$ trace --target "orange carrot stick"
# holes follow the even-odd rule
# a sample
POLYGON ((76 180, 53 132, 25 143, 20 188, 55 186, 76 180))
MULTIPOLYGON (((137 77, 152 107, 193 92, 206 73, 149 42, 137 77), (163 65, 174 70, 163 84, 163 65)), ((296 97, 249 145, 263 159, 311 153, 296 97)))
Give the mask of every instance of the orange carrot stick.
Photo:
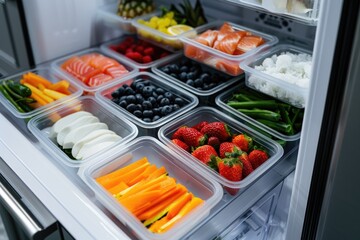
POLYGON ((183 207, 184 206, 192 199, 193 195, 190 193, 186 193, 183 195, 175 201, 169 206, 169 210, 167 216, 167 217, 169 220, 176 216, 180 211, 183 207))
MULTIPOLYGON (((39 75, 32 72, 28 72, 28 73, 23 75, 23 78, 26 80, 34 81, 38 83, 42 83, 44 86, 48 88, 52 83, 52 82, 46 79, 39 75)), ((36 85, 38 84, 34 85, 34 86, 38 86, 36 85)))
POLYGON ((53 99, 52 98, 47 96, 42 92, 38 89, 32 85, 28 83, 24 83, 24 85, 30 88, 32 92, 33 93, 34 93, 40 97, 41 98, 48 103, 52 102, 55 100, 53 99))
POLYGON ((161 190, 153 190, 155 191, 151 191, 141 192, 136 194, 130 195, 132 196, 125 198, 121 198, 117 200, 126 208, 131 212, 133 212, 145 204, 149 202, 151 202, 160 197, 163 193, 163 191, 161 190))
POLYGON ((128 188, 129 186, 123 182, 118 183, 116 186, 115 186, 109 189, 108 191, 112 194, 114 195, 128 188))
POLYGON ((43 91, 43 93, 49 97, 50 97, 56 100, 60 99, 67 96, 67 95, 64 94, 56 91, 45 88, 43 91))

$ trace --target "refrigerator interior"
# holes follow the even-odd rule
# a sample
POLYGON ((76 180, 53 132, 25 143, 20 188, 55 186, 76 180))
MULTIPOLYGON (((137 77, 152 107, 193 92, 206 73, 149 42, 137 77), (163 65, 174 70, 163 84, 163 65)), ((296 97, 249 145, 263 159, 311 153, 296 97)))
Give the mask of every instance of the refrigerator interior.
MULTIPOLYGON (((316 91, 326 92, 326 78, 320 82, 321 78, 318 71, 310 91, 310 102, 318 105, 308 104, 305 114, 304 129, 300 141, 289 142, 284 150, 284 154, 280 161, 257 181, 233 197, 226 194, 220 202, 202 222, 183 238, 188 239, 277 239, 285 237, 287 220, 291 204, 297 204, 291 197, 295 183, 298 188, 304 171, 311 175, 311 166, 304 169, 302 161, 312 152, 306 149, 302 140, 305 135, 317 142, 316 130, 309 136, 315 126, 310 126, 310 122, 314 119, 321 123, 321 111, 314 117, 314 111, 323 109, 321 99, 326 94, 315 95, 316 91), (296 166, 301 165, 301 172, 296 166), (299 157, 298 153, 305 149, 299 157)), ((76 169, 63 165, 42 149, 40 144, 29 131, 24 120, 18 119, 1 107, 0 121, 3 127, 0 136, 1 158, 26 182, 28 186, 46 205, 59 222, 77 239, 89 239, 136 238, 133 234, 96 200, 93 193, 77 175, 76 169), (24 146, 19 151, 18 146, 24 146)), ((77 13, 83 14, 65 22, 56 18, 49 22, 49 15, 52 11, 45 12, 49 7, 47 1, 36 0, 32 1, 24 1, 25 8, 38 14, 26 14, 35 61, 39 65, 47 65, 58 58, 76 51, 93 47, 122 35, 122 31, 115 29, 96 14, 97 10, 114 3, 111 1, 55 1, 56 5, 69 15, 77 13), (64 41, 64 37, 70 34, 72 41, 64 41), (42 34, 37 34, 41 30, 45 30, 42 34), (81 8, 86 4, 86 9, 81 8)), ((319 55, 315 55, 315 65, 326 72, 331 67, 332 45, 336 35, 336 27, 329 33, 330 24, 325 24, 321 32, 317 26, 318 21, 306 22, 254 8, 243 5, 235 1, 202 1, 208 19, 221 19, 241 24, 277 36, 281 43, 287 43, 309 49, 315 49, 319 55), (328 46, 330 50, 326 53, 330 56, 327 61, 320 62, 318 58, 323 57, 325 46, 320 46, 327 36, 330 36, 328 46), (315 43, 315 36, 319 37, 315 43)), ((339 13, 338 6, 333 5, 324 12, 323 21, 330 19, 329 14, 339 13)), ((168 2, 159 0, 155 2, 159 5, 168 2)), ((334 17, 333 21, 335 26, 338 18, 334 17)), ((306 198, 301 200, 300 204, 306 203, 306 198)))

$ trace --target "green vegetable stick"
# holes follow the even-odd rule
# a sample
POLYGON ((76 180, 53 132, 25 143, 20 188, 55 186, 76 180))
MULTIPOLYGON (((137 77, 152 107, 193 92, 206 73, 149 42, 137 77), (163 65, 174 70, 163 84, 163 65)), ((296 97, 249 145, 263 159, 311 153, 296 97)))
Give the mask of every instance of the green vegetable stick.
POLYGON ((260 101, 255 101, 245 102, 229 101, 227 104, 231 107, 238 109, 250 109, 254 108, 267 109, 276 109, 277 107, 276 101, 274 100, 264 100, 260 101))
POLYGON ((281 115, 280 114, 269 110, 255 109, 236 109, 240 112, 246 114, 246 115, 255 119, 259 119, 257 118, 263 119, 267 119, 273 121, 279 121, 281 117, 281 115))
POLYGON ((9 94, 6 90, 3 85, 0 84, 0 90, 6 99, 8 99, 14 106, 19 112, 23 113, 25 112, 15 101, 9 94))

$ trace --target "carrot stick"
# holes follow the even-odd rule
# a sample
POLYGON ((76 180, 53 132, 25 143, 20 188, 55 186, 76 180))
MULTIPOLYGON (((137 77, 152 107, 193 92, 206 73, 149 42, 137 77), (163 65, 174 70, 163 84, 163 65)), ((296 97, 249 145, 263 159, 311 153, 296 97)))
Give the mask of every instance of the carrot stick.
POLYGON ((44 94, 56 100, 60 99, 67 96, 67 95, 64 94, 56 91, 45 88, 43 91, 44 94))
MULTIPOLYGON (((37 74, 31 72, 27 72, 29 73, 23 75, 23 78, 25 78, 25 80, 30 80, 30 81, 32 80, 37 82, 38 83, 42 83, 45 87, 49 88, 48 87, 53 83, 48 80, 37 74)), ((36 85, 38 84, 34 85, 34 86, 38 86, 36 85)))
POLYGON ((147 179, 154 179, 162 175, 166 174, 166 171, 165 166, 164 168, 163 166, 159 168, 148 176, 147 179))
POLYGON ((67 95, 69 95, 72 93, 67 89, 70 87, 70 83, 69 82, 65 80, 61 80, 61 81, 55 83, 50 86, 49 85, 49 89, 57 91, 67 95))
POLYGON ((112 172, 97 178, 96 180, 99 184, 103 185, 102 183, 107 181, 107 180, 117 176, 119 176, 136 168, 148 162, 148 159, 145 157, 142 158, 122 168, 116 170, 112 172))
MULTIPOLYGON (((36 85, 39 90, 43 91, 45 88, 45 86, 41 83, 39 83, 36 85)), ((30 82, 30 84, 31 84, 31 83, 30 82)))
POLYGON ((180 211, 183 207, 185 205, 192 199, 193 195, 190 193, 186 193, 183 195, 174 202, 169 206, 169 210, 167 216, 167 217, 169 220, 176 216, 180 211))
POLYGON ((115 186, 109 189, 108 191, 112 194, 114 195, 122 191, 127 188, 128 188, 128 184, 127 186, 124 182, 121 182, 119 183, 115 186))
POLYGON ((28 83, 24 83, 24 85, 30 88, 33 93, 34 93, 44 100, 48 103, 52 102, 55 100, 53 99, 52 98, 47 96, 38 89, 32 85, 28 83))
POLYGON ((48 102, 44 100, 38 95, 34 92, 33 91, 30 97, 31 98, 35 99, 39 105, 40 104, 42 106, 46 105, 47 103, 48 105, 48 102))
POLYGON ((177 215, 163 225, 162 225, 158 231, 159 232, 164 232, 168 230, 178 221, 192 210, 203 202, 203 200, 197 197, 193 197, 191 201, 186 204, 180 211, 177 215))
POLYGON ((157 167, 154 165, 149 165, 142 174, 141 174, 137 176, 131 180, 130 179, 129 185, 132 185, 146 178, 152 173, 157 170, 157 167))
POLYGON ((161 226, 165 225, 169 220, 165 217, 162 218, 154 223, 152 224, 148 230, 154 233, 158 233, 161 226))
POLYGON ((131 195, 130 197, 118 199, 119 202, 131 212, 133 212, 139 208, 143 205, 149 202, 151 202, 160 197, 163 193, 163 191, 161 190, 153 190, 155 191, 150 191, 142 192, 135 194, 131 195))

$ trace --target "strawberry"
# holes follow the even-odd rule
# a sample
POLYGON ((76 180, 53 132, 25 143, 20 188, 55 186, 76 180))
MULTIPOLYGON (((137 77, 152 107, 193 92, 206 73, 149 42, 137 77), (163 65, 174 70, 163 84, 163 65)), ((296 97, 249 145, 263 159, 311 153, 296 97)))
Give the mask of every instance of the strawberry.
POLYGON ((204 145, 195 149, 192 153, 192 155, 198 159, 202 162, 206 164, 211 161, 212 156, 218 156, 216 151, 212 146, 208 145, 204 145))
POLYGON ((187 126, 182 126, 176 130, 172 136, 172 139, 178 139, 182 141, 183 141, 183 132, 186 127, 187 129, 187 126))
POLYGON ((175 144, 188 152, 190 151, 190 147, 186 144, 180 140, 178 139, 172 139, 171 141, 175 144))
MULTIPOLYGON (((144 47, 140 45, 137 45, 135 49, 136 52, 140 53, 140 54, 144 52, 144 47)), ((147 55, 146 53, 145 55, 147 55)))
MULTIPOLYGON (((227 154, 225 153, 230 153, 230 154, 235 152, 239 153, 239 147, 233 143, 229 142, 224 142, 220 144, 219 151, 219 155, 222 159, 231 155, 227 154)), ((239 155, 234 156, 235 157, 239 155)), ((231 156, 232 158, 232 155, 231 156)))
MULTIPOLYGON (((225 158, 218 160, 218 164, 219 174, 225 178, 231 181, 235 181, 236 182, 241 180, 242 178, 242 173, 243 169, 242 164, 237 158, 225 158)), ((239 189, 229 188, 230 187, 225 187, 228 192, 232 195, 236 195, 239 189)))
POLYGON ((147 48, 143 50, 143 51, 145 55, 147 55, 152 56, 150 55, 154 54, 154 48, 150 47, 147 48))
POLYGON ((207 140, 207 136, 203 134, 197 130, 193 128, 188 128, 185 128, 182 132, 183 141, 190 146, 195 147, 197 147, 203 145, 207 140))
POLYGON ((231 135, 230 130, 226 124, 222 122, 213 122, 206 125, 201 129, 201 133, 205 134, 209 137, 215 136, 216 137, 222 142, 226 141, 231 135))
POLYGON ((218 138, 216 137, 210 137, 208 140, 207 144, 212 146, 216 149, 218 149, 220 145, 220 142, 218 138))
POLYGON ((147 63, 152 62, 152 58, 150 56, 146 55, 147 56, 143 56, 142 61, 143 63, 147 63))
POLYGON ((238 146, 242 151, 248 152, 252 147, 253 142, 252 138, 244 134, 240 134, 233 137, 232 142, 238 146))
POLYGON ((254 149, 254 150, 250 152, 249 156, 249 160, 253 168, 254 169, 255 169, 261 165, 263 163, 269 158, 268 154, 263 150, 259 149, 254 149))
POLYGON ((243 170, 242 175, 243 173, 243 178, 244 178, 250 174, 250 173, 254 171, 254 170, 252 166, 250 161, 249 160, 248 154, 246 152, 242 152, 240 156, 237 158, 239 158, 243 165, 243 170))
POLYGON ((125 56, 133 60, 138 62, 142 61, 142 55, 140 53, 136 52, 128 52, 124 55, 127 55, 125 56))
POLYGON ((201 121, 201 122, 193 126, 193 128, 197 129, 198 131, 202 131, 201 130, 204 126, 208 124, 208 122, 206 121, 201 121))

